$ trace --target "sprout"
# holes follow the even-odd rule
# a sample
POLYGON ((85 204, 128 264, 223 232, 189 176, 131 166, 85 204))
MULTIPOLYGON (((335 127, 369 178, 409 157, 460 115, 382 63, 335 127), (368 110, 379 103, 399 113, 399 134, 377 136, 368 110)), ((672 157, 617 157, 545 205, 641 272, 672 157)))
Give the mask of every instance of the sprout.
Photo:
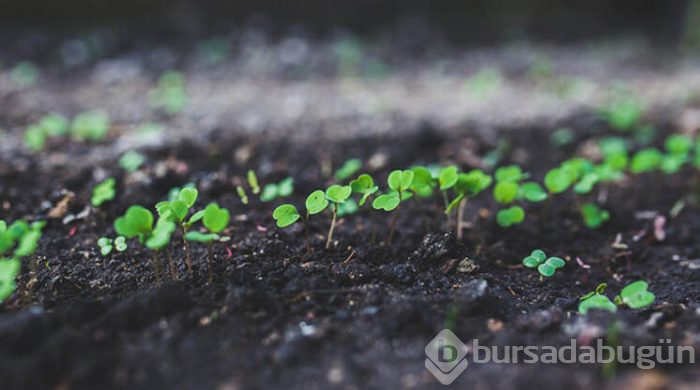
POLYGON ((568 189, 575 180, 574 175, 572 171, 559 167, 551 170, 546 174, 544 180, 544 184, 547 189, 549 193, 554 194, 562 193, 568 189))
MULTIPOLYGON (((393 170, 389 176, 387 182, 390 192, 381 195, 374 199, 372 205, 373 209, 389 211, 398 210, 401 202, 413 196, 409 191, 413 183, 414 177, 414 172, 410 170, 393 170)), ((395 229, 396 222, 398 218, 398 211, 392 219, 390 223, 390 230, 387 244, 391 244, 395 229)))
POLYGON ((436 183, 431 172, 427 167, 418 166, 411 169, 414 174, 414 179, 411 187, 411 191, 417 196, 422 198, 426 198, 432 196, 436 183))
POLYGON ((331 223, 327 237, 325 248, 329 249, 331 244, 336 222, 338 209, 338 205, 344 203, 350 196, 352 192, 352 188, 349 186, 343 186, 335 184, 327 188, 325 193, 326 197, 331 203, 332 218, 331 223))
POLYGON ((230 214, 229 210, 222 208, 216 203, 209 203, 202 213, 198 213, 201 217, 202 222, 207 231, 206 233, 196 232, 197 231, 189 232, 184 236, 187 240, 207 243, 208 247, 208 280, 212 281, 213 245, 214 241, 228 240, 228 237, 221 237, 220 235, 228 226, 230 219, 230 214))
POLYGON ((237 195, 238 195, 241 201, 244 205, 248 205, 249 203, 249 199, 245 190, 242 186, 238 185, 236 188, 237 195))
POLYGON ((617 312, 617 306, 604 294, 607 284, 605 283, 600 283, 594 292, 587 293, 587 294, 580 298, 580 302, 578 308, 579 313, 585 315, 590 309, 604 310, 612 312, 617 312))
POLYGON ((662 153, 658 150, 654 148, 648 148, 640 151, 636 153, 632 159, 630 169, 632 173, 639 173, 648 172, 659 168, 662 163, 663 159, 662 153))
POLYGON ((115 186, 116 180, 113 178, 109 178, 96 185, 93 189, 91 199, 91 203, 93 207, 99 207, 105 202, 113 200, 115 196, 115 186))
POLYGON ((650 305, 655 301, 655 296, 652 292, 648 291, 648 282, 640 280, 629 284, 622 289, 620 295, 616 296, 614 302, 603 294, 607 284, 603 283, 598 286, 595 291, 587 294, 580 298, 580 303, 578 308, 578 312, 585 315, 590 309, 606 310, 613 312, 617 311, 617 306, 625 305, 633 309, 639 309, 650 305))
POLYGON ((352 192, 361 195, 359 202, 359 206, 363 206, 369 198, 371 196, 378 191, 379 187, 375 185, 374 180, 369 174, 362 174, 354 180, 350 182, 350 186, 352 190, 352 192))
POLYGON ((523 265, 529 268, 536 268, 541 275, 545 277, 551 277, 555 273, 557 269, 562 268, 566 263, 564 260, 558 257, 550 257, 548 258, 544 251, 537 249, 522 260, 523 265))
POLYGON ((0 258, 0 303, 1 303, 13 294, 16 289, 16 278, 19 273, 21 266, 20 260, 16 258, 4 259, 6 258, 0 258))
POLYGON ((256 195, 260 193, 260 188, 258 180, 256 173, 252 170, 247 171, 247 180, 253 194, 257 194, 256 195))
POLYGON ((633 309, 639 309, 651 305, 655 299, 655 294, 649 291, 648 290, 648 282, 641 280, 629 284, 623 288, 619 296, 615 297, 615 302, 619 305, 623 304, 633 309))
POLYGON ((498 224, 502 227, 506 228, 516 224, 520 223, 524 220, 525 216, 525 211, 519 206, 511 206, 513 207, 503 209, 498 212, 496 220, 498 224))
POLYGON ((81 113, 75 117, 72 123, 70 132, 73 139, 80 141, 87 140, 96 142, 104 140, 108 133, 110 126, 110 120, 108 115, 103 111, 96 110, 81 113))
POLYGON ((122 236, 118 236, 117 238, 113 240, 107 237, 102 237, 98 239, 97 244, 100 249, 100 253, 104 256, 108 255, 115 249, 119 252, 125 251, 128 247, 126 242, 126 238, 122 236))
POLYGON ((195 187, 186 186, 180 190, 168 201, 163 201, 156 204, 156 209, 161 217, 168 216, 176 223, 180 226, 182 233, 182 238, 186 256, 186 264, 188 269, 188 273, 192 276, 192 262, 189 244, 186 238, 187 233, 190 226, 200 220, 203 216, 203 210, 194 214, 187 220, 190 211, 196 202, 198 195, 198 191, 195 187))
POLYGON ((132 173, 138 170, 142 166, 145 161, 145 158, 142 154, 135 151, 128 151, 123 154, 119 160, 119 166, 127 172, 132 173))
POLYGON ((362 160, 355 158, 347 160, 336 172, 334 176, 337 181, 343 181, 349 178, 357 172, 362 166, 362 160))
POLYGON ((294 187, 292 182, 294 182, 292 177, 287 177, 278 183, 274 183, 268 184, 264 187, 260 196, 260 200, 264 202, 269 202, 279 198, 290 196, 293 192, 294 187))
POLYGON ((609 220, 610 216, 608 211, 601 209, 596 205, 592 203, 587 203, 581 206, 581 213, 584 220, 585 225, 589 228, 594 229, 600 227, 604 223, 609 220))

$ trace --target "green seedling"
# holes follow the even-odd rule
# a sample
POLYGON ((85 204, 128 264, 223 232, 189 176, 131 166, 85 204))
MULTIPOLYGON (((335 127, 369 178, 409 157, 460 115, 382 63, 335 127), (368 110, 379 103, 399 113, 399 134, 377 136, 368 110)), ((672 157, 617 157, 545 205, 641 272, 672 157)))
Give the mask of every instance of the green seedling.
POLYGON ((293 193, 294 187, 294 182, 292 177, 288 177, 277 183, 272 183, 265 185, 260 196, 260 200, 264 202, 268 202, 272 201, 276 199, 283 198, 289 196, 293 193))
POLYGON ((614 301, 618 305, 625 305, 633 309, 639 309, 651 305, 655 299, 655 294, 649 291, 648 290, 648 282, 641 280, 629 284, 623 288, 619 296, 616 296, 614 301))
POLYGON ((632 173, 640 173, 652 171, 658 169, 661 165, 663 161, 663 154, 658 150, 654 148, 648 148, 640 151, 636 153, 633 157, 630 165, 630 169, 632 173))
POLYGON ((244 205, 248 205, 249 203, 249 199, 247 194, 245 190, 242 186, 238 185, 237 187, 236 185, 236 191, 239 198, 244 205))
POLYGON ((107 237, 102 237, 98 239, 97 244, 100 250, 101 256, 108 256, 114 250, 121 252, 125 251, 128 247, 126 242, 126 238, 122 236, 119 236, 113 240, 107 237))
POLYGON ((349 183, 353 193, 360 195, 359 206, 363 206, 369 198, 379 190, 379 187, 375 185, 374 179, 368 174, 362 174, 354 180, 349 183))
POLYGON ((260 193, 260 188, 258 180, 256 173, 252 170, 247 171, 247 180, 253 194, 257 194, 256 195, 260 193))
MULTIPOLYGON (((0 219, 0 303, 13 294, 16 288, 16 278, 19 273, 21 266, 21 262, 23 258, 32 256, 30 263, 30 275, 35 275, 37 266, 36 260, 33 256, 36 250, 42 235, 42 230, 46 222, 40 221, 30 224, 23 220, 17 220, 9 225, 4 221, 0 219)), ((26 284, 26 294, 30 295, 32 282, 26 284)))
POLYGON ((185 84, 185 78, 183 74, 179 72, 170 70, 164 73, 159 79, 157 87, 149 92, 149 103, 153 108, 162 110, 169 115, 174 115, 182 112, 188 103, 188 99, 185 84))
POLYGON ((512 206, 498 211, 496 218, 498 225, 502 227, 507 228, 513 225, 518 224, 523 222, 525 217, 525 212, 523 208, 519 206, 512 206))
POLYGON ((489 175, 480 170, 476 169, 466 173, 459 173, 456 183, 451 187, 457 195, 446 207, 445 213, 449 216, 453 209, 457 209, 455 226, 457 231, 456 234, 458 239, 462 239, 464 218, 464 211, 466 207, 467 200, 474 197, 491 185, 492 179, 489 175))
POLYGON ((390 192, 381 195, 374 199, 372 206, 374 209, 388 211, 397 210, 390 224, 390 231, 387 244, 391 244, 395 229, 396 222, 398 218, 398 210, 402 201, 409 199, 413 195, 410 191, 414 178, 414 172, 410 170, 393 170, 389 176, 387 182, 390 192))
POLYGON ((628 131, 638 124, 643 114, 644 107, 641 101, 632 95, 627 95, 625 96, 619 96, 611 102, 608 106, 603 109, 603 116, 605 117, 612 128, 621 131, 628 131))
POLYGON ((330 203, 332 215, 331 223, 327 237, 325 248, 329 249, 331 244, 337 218, 338 210, 339 205, 346 202, 352 193, 352 188, 349 186, 342 186, 336 184, 327 188, 325 194, 326 198, 330 203))
POLYGON ((581 206, 581 214, 584 220, 586 226, 591 229, 595 229, 599 227, 604 223, 609 220, 610 216, 608 211, 600 208, 596 205, 592 203, 586 203, 581 206))
POLYGON ((558 257, 550 257, 548 258, 544 251, 537 249, 522 260, 523 265, 529 268, 536 268, 541 275, 545 277, 549 277, 553 276, 557 269, 564 267, 566 263, 564 260, 558 257))
POLYGON ((16 279, 19 273, 21 266, 20 260, 16 258, 0 258, 0 304, 14 293, 16 289, 16 279))
POLYGON ((426 167, 418 166, 411 168, 414 174, 414 179, 411 187, 411 191, 418 197, 423 198, 427 198, 432 196, 435 188, 437 184, 436 180, 431 170, 426 167))
POLYGON ((193 275, 191 253, 188 241, 186 237, 190 226, 198 221, 204 216, 203 211, 195 213, 188 220, 187 218, 198 197, 198 189, 186 186, 177 192, 176 197, 171 197, 170 200, 157 203, 155 207, 161 217, 167 214, 180 228, 182 232, 182 237, 186 255, 186 263, 189 275, 193 275))
POLYGON ((222 208, 216 203, 210 203, 201 214, 201 220, 206 230, 204 233, 195 231, 189 232, 185 235, 186 239, 191 241, 207 243, 208 247, 208 273, 210 282, 212 279, 213 247, 214 241, 225 241, 229 239, 220 235, 228 226, 230 219, 230 214, 229 210, 222 208))
POLYGON ((575 180, 575 175, 573 172, 562 167, 558 167, 551 170, 546 173, 544 180, 544 184, 547 190, 551 194, 557 194, 561 193, 565 191, 572 185, 575 180))
POLYGON ((334 176, 337 181, 343 181, 349 178, 355 174, 362 166, 362 160, 355 158, 347 160, 336 172, 334 176))
POLYGON ((115 188, 116 180, 113 178, 109 178, 96 185, 93 189, 91 199, 91 203, 93 207, 99 207, 106 202, 114 199, 115 195, 115 188))
POLYGON ((145 161, 145 157, 141 153, 134 151, 128 151, 122 155, 119 160, 119 166, 127 172, 132 173, 138 171, 145 161))
POLYGON ((578 308, 579 313, 584 315, 588 313, 588 311, 592 309, 603 310, 613 312, 617 312, 617 307, 604 293, 607 286, 606 283, 602 283, 597 286, 596 290, 587 294, 580 298, 580 302, 578 308))
POLYGON ((607 285, 603 283, 598 286, 595 291, 587 294, 581 297, 578 312, 585 315, 591 309, 607 310, 613 312, 617 311, 617 306, 627 306, 633 309, 640 309, 650 305, 655 301, 655 296, 652 292, 648 291, 648 282, 640 280, 629 284, 622 289, 620 295, 616 296, 614 302, 604 295, 604 291, 607 285))
POLYGON ((110 120, 108 115, 102 111, 96 110, 81 113, 74 118, 70 130, 72 138, 78 141, 82 141, 86 140, 96 142, 104 140, 109 132, 110 126, 110 120))

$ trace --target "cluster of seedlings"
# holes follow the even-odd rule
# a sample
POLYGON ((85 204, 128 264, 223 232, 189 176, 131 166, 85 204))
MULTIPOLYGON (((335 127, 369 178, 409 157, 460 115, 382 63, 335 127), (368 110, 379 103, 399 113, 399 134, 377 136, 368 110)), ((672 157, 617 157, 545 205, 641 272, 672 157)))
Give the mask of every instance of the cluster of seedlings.
MULTIPOLYGON (((42 235, 42 230, 46 222, 40 221, 29 223, 23 220, 17 220, 9 224, 5 220, 0 220, 0 303, 13 294, 16 288, 16 279, 21 269, 22 263, 25 259, 29 259, 30 274, 32 278, 35 273, 37 266, 36 260, 34 256, 38 243, 42 235)), ((30 296, 33 284, 32 280, 25 282, 25 296, 30 296)))

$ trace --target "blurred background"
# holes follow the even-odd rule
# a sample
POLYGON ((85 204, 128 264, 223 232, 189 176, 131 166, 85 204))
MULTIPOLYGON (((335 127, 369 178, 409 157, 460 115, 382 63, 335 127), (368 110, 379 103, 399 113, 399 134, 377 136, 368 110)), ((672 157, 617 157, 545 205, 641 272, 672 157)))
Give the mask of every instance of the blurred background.
POLYGON ((673 110, 700 102, 700 0, 570 0, 433 1, 405 0, 302 1, 146 0, 105 1, 99 0, 0 0, 0 101, 4 107, 0 125, 9 135, 6 145, 30 123, 53 111, 70 118, 85 110, 104 109, 125 133, 146 123, 161 123, 174 141, 181 136, 204 136, 217 132, 274 132, 292 136, 354 137, 358 134, 410 131, 427 126, 446 131, 465 128, 484 129, 501 126, 549 126, 581 112, 594 112, 622 94, 634 97, 648 112, 673 110), (154 103, 152 96, 161 93, 168 102, 154 103))

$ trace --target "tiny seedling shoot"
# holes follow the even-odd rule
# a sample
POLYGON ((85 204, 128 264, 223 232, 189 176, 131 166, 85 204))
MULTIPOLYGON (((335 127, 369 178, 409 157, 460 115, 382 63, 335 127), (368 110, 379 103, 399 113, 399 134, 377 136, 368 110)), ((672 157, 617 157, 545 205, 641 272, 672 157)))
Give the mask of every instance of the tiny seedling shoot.
POLYGON ((547 257, 546 253, 539 249, 537 249, 532 251, 530 255, 524 258, 522 262, 525 267, 532 268, 537 268, 537 270, 542 277, 550 277, 554 275, 557 269, 564 267, 566 263, 564 260, 558 257, 547 257))
POLYGON ((203 243, 207 243, 208 247, 208 278, 210 282, 213 277, 212 265, 213 263, 213 243, 216 241, 227 241, 228 237, 219 236, 228 226, 230 218, 230 212, 226 209, 221 207, 216 203, 210 203, 204 210, 193 215, 193 223, 201 220, 207 232, 191 231, 184 236, 188 240, 203 243))

